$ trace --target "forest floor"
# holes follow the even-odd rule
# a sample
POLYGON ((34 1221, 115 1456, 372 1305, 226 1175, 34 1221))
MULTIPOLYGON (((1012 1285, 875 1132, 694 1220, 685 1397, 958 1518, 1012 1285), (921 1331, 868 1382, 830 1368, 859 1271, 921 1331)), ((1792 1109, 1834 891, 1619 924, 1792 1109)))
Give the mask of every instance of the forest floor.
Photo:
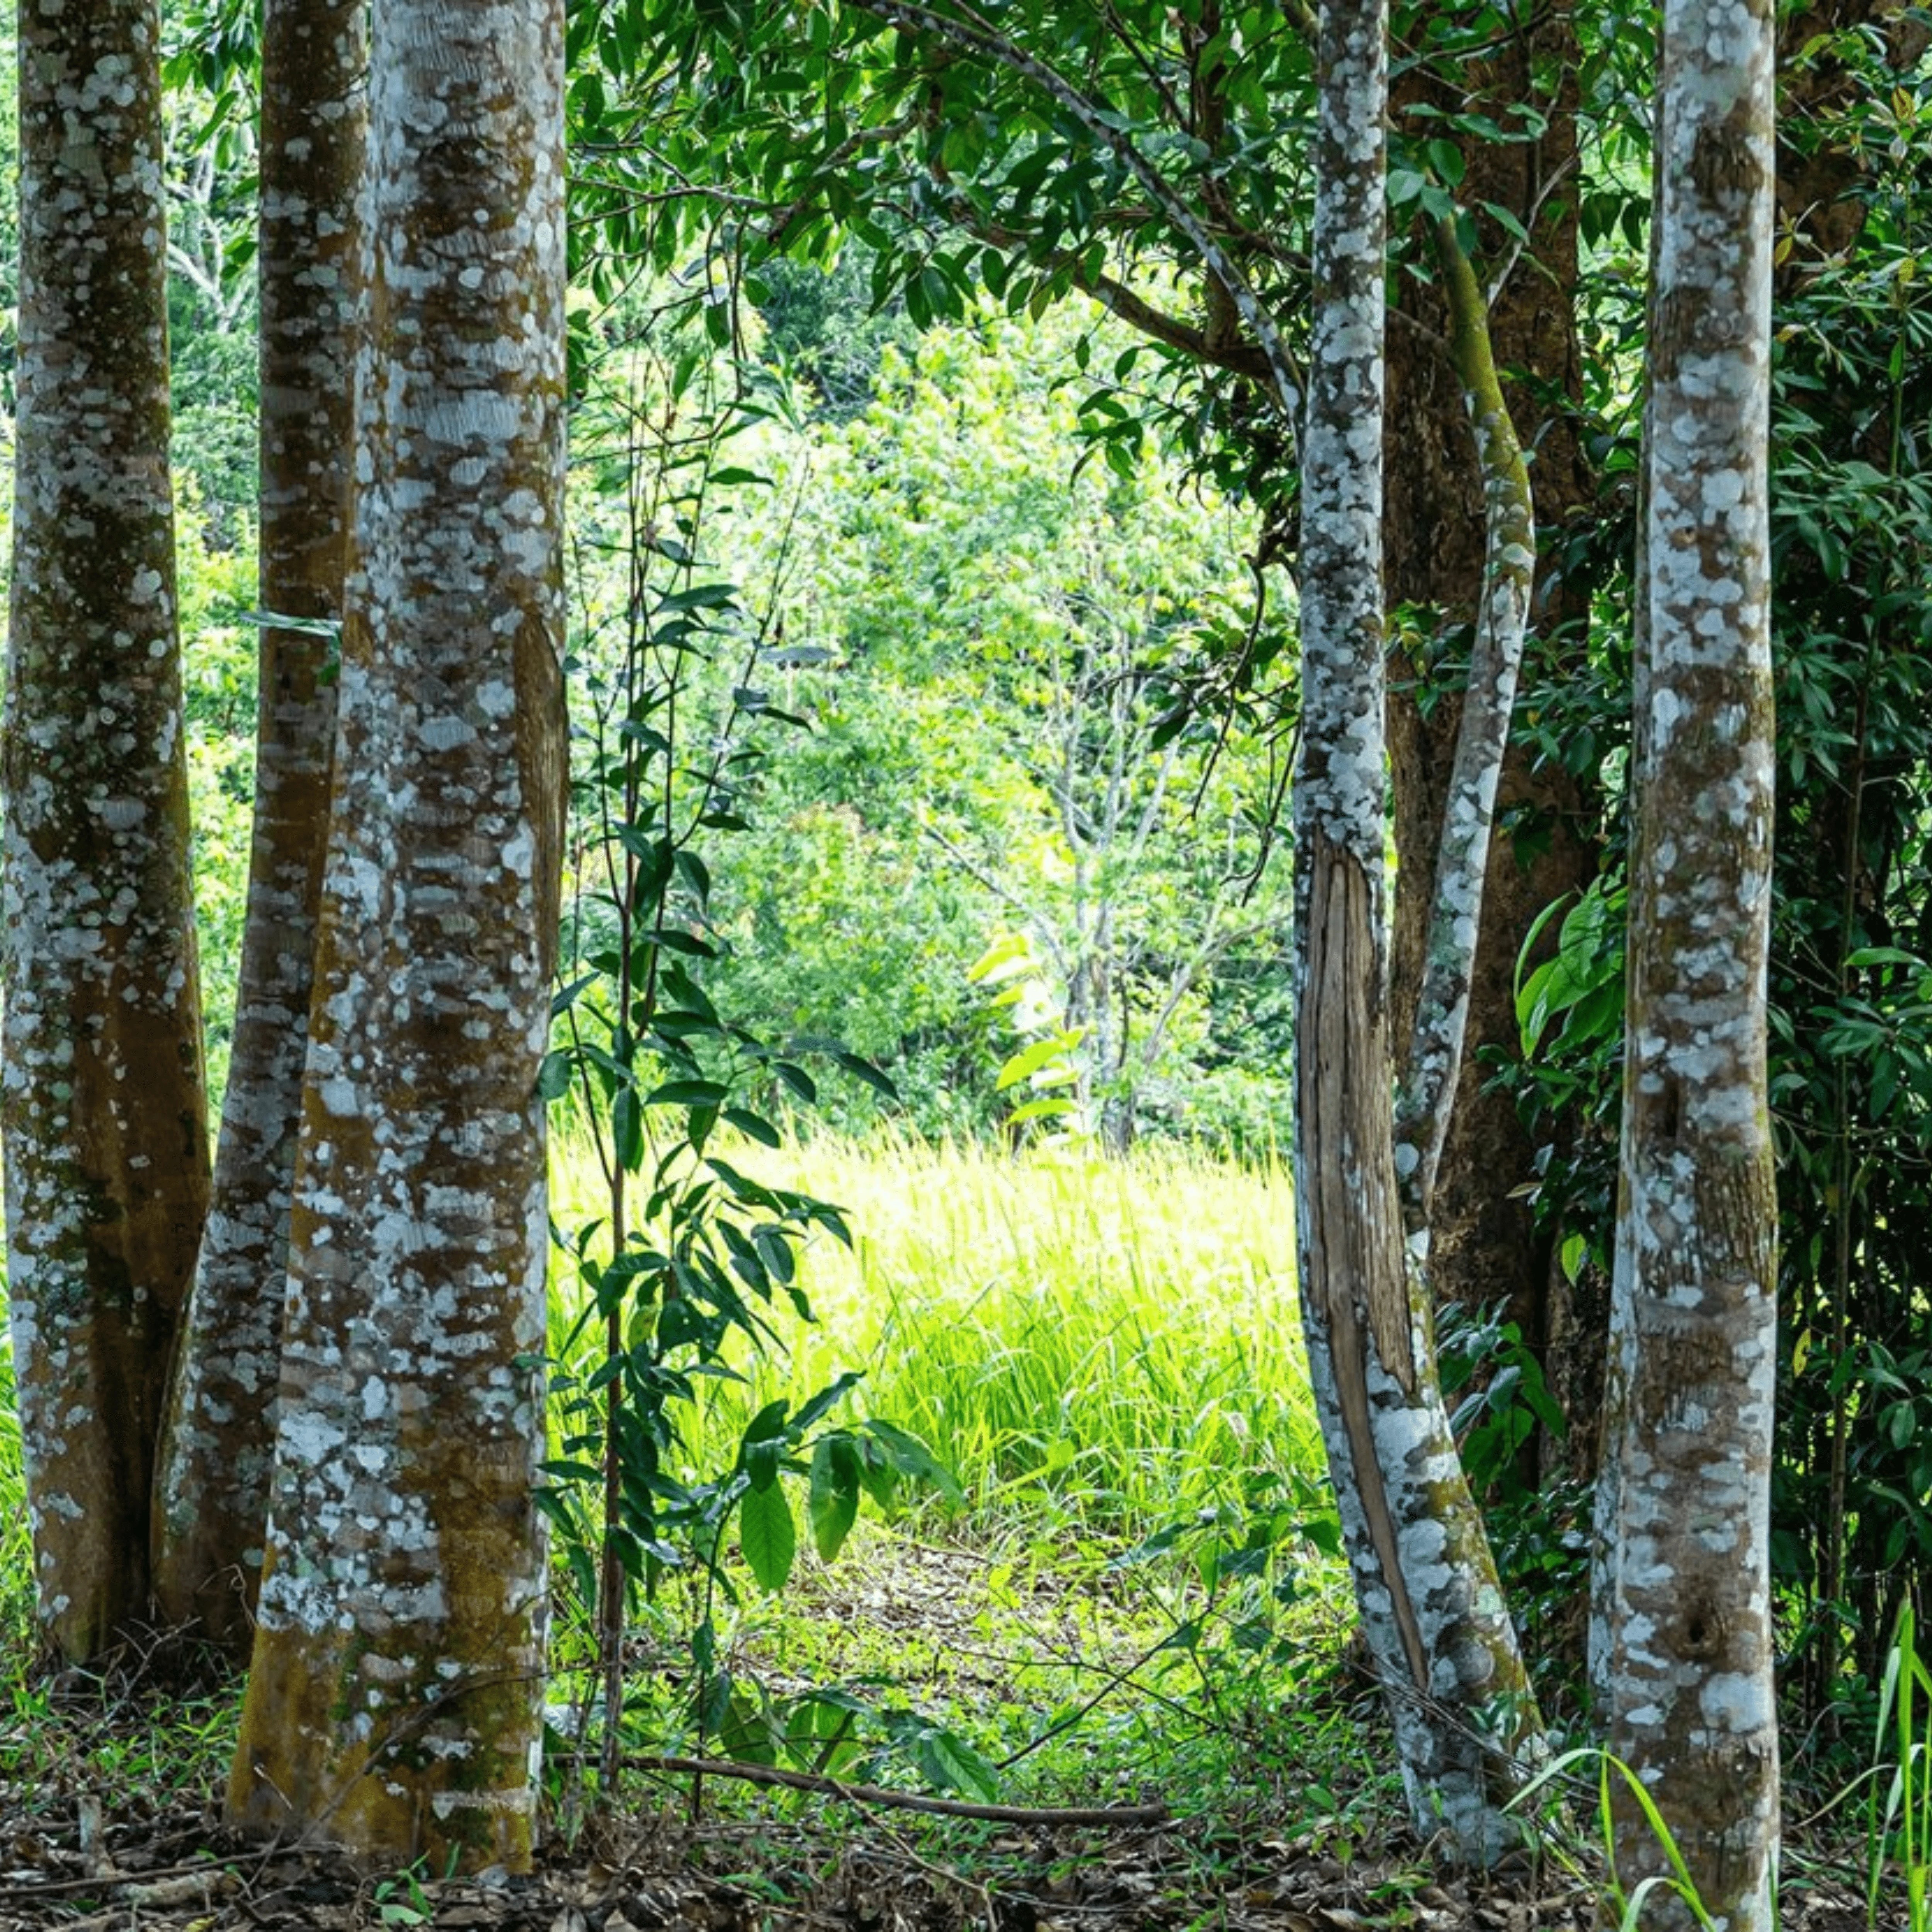
MULTIPOLYGON (((1130 1928, 1272 1931, 1554 1932, 1594 1924, 1600 1889, 1590 1846, 1576 1840, 1490 1875, 1445 1873, 1400 1822, 1376 1705, 1349 1691, 1336 1646, 1318 1670, 1260 1712, 1232 1694, 1202 1703, 1117 1660, 1096 1666, 1114 1688, 1088 1720, 1102 1736, 1028 1760, 1007 1816, 972 1821, 807 1793, 638 1771, 620 1804, 574 1824, 551 1790, 552 1825, 533 1874, 434 1880, 419 1874, 359 1872, 326 1850, 243 1841, 220 1826, 220 1778, 233 1724, 233 1693, 196 1699, 11 1676, 12 1708, 0 1708, 0 1932, 241 1932, 241 1928, 315 1927, 328 1932, 1130 1932, 1130 1928), (1054 1821, 1052 1806, 1164 1807, 1165 1820, 1095 1827, 1054 1821), (1117 1708, 1138 1690, 1146 1708, 1117 1708)), ((928 1708, 1008 1714, 1042 1694, 1036 1659, 1098 1642, 1084 1595, 1026 1583, 981 1552, 893 1542, 814 1578, 804 1628, 832 1634, 848 1662, 894 1661, 896 1685, 928 1708)), ((1857 1848, 1813 1840, 1786 1862, 1785 1932, 1858 1932, 1870 1925, 1857 1848)), ((742 1632, 734 1668, 762 1667, 772 1682, 824 1658, 800 1656, 798 1606, 783 1624, 742 1632)), ((1877 1924, 1904 1926, 1905 1916, 1882 1909, 1877 1924)))

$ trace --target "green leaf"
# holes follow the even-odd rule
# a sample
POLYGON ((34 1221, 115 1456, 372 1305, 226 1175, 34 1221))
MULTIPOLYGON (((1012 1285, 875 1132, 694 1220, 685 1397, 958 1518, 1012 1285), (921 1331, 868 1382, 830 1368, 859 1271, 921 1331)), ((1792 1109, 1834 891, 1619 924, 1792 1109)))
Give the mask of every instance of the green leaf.
POLYGON ((728 1096, 729 1089, 722 1083, 709 1080, 695 1079, 668 1082, 653 1089, 646 1099, 646 1106, 671 1105, 692 1107, 715 1107, 721 1105, 728 1096))
POLYGON ((1425 149, 1432 169, 1438 179, 1451 189, 1460 185, 1466 170, 1466 161, 1462 153, 1452 142, 1440 138, 1429 140, 1425 149))
POLYGON ((856 1054, 842 1048, 834 1049, 830 1056, 841 1068, 886 1099, 896 1100, 899 1097, 896 1084, 883 1071, 856 1054))
POLYGON ((822 1562, 834 1561, 856 1520, 860 1495, 859 1455, 851 1437, 842 1432, 823 1438, 814 1445, 811 1462, 808 1508, 814 1546, 822 1562))
POLYGON ((641 1168, 644 1149, 641 1113, 635 1088, 627 1084, 619 1088, 613 1102, 611 1117, 613 1139, 616 1160, 625 1171, 634 1173, 641 1168))
POLYGON ((1009 1124, 1018 1125, 1036 1120, 1064 1118, 1075 1112, 1075 1102, 1064 1096, 1047 1096, 1024 1103, 1014 1108, 1008 1118, 1009 1124))
POLYGON ((740 1543, 747 1565, 761 1587, 769 1593, 782 1590, 790 1576, 796 1554, 796 1531, 782 1484, 775 1482, 766 1490, 748 1489, 740 1505, 740 1543))
POLYGON ((775 1078, 807 1105, 816 1104, 818 1096, 816 1084, 804 1070, 790 1062, 779 1060, 772 1063, 771 1070, 775 1078))
POLYGON ((782 1137, 777 1130, 758 1114, 740 1107, 727 1106, 722 1109, 722 1118, 748 1138, 770 1148, 778 1149, 782 1145, 782 1137))
POLYGON ((988 1803, 997 1802, 999 1790, 998 1770, 984 1756, 956 1733, 938 1726, 923 1728, 915 1742, 914 1756, 920 1770, 934 1785, 988 1803))
POLYGON ((1004 1092, 1064 1058, 1076 1036, 1058 1033, 1034 1042, 1009 1058, 1001 1066, 997 1082, 997 1090, 1004 1092))
POLYGON ((781 1398, 766 1404, 747 1424, 742 1439, 746 1446, 778 1440, 784 1435, 790 1406, 788 1399, 781 1398))
POLYGON ((900 1473, 929 1482, 956 1506, 964 1504, 964 1493, 956 1475, 936 1458, 925 1445, 908 1433, 878 1418, 870 1418, 864 1426, 900 1473))

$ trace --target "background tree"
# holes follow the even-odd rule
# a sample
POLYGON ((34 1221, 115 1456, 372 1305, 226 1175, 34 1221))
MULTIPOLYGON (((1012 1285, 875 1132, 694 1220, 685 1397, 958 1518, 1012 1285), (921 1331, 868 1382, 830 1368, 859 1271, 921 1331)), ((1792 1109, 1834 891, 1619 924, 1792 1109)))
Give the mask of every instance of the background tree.
MULTIPOLYGON (((1192 491, 1151 443, 1130 462, 1083 461, 1075 398, 1055 386, 1086 326, 1067 311, 1010 318, 988 307, 964 325, 934 325, 911 362, 891 349, 872 377, 876 398, 850 420, 766 427, 734 441, 732 458, 770 477, 771 488, 725 491, 717 544, 784 631, 761 678, 776 704, 812 721, 760 780, 758 820, 718 873, 714 908, 732 943, 706 980, 730 1010, 802 1035, 835 1035, 888 1066, 913 1119, 926 1132, 991 1128, 1000 1106, 994 1080, 1006 1052, 966 972, 996 932, 1024 929, 1047 969, 1054 1024, 1090 1028, 1070 1061, 1124 1142, 1143 1129, 1264 1145, 1286 1139, 1287 1106, 1274 1102, 1286 999, 1269 982, 1286 952, 1285 880, 1263 828, 1285 771, 1285 754, 1177 710, 1178 686, 1205 628, 1246 626, 1247 515, 1208 488, 1192 491)), ((1132 338, 1108 328, 1090 353, 1120 353, 1132 338)))
POLYGON ((106 0, 93 6, 27 10, 20 22, 21 248, 15 519, 5 718, 4 1088, 8 1288, 44 1628, 67 1658, 95 1658, 147 1610, 150 1485, 169 1354, 200 1232, 208 1187, 200 1019, 192 920, 170 479, 161 100, 158 13, 144 0, 106 0))
POLYGON ((212 1201, 172 1386, 158 1480, 154 1587, 162 1618, 246 1654, 266 1529, 292 1190, 335 722, 333 668, 349 543, 354 329, 367 52, 360 0, 272 0, 264 12, 260 153, 260 644, 254 840, 247 921, 212 1201))
POLYGON ((541 0, 484 0, 454 15, 434 0, 392 0, 376 12, 371 49, 364 328, 358 390, 356 542, 343 647, 338 747, 296 1194, 270 1538, 230 1810, 246 1826, 312 1829, 370 1858, 527 1864, 532 1844, 546 1582, 536 1500, 547 1235, 544 1117, 536 1078, 546 1040, 565 791, 560 653, 564 267, 561 8, 541 0))
POLYGON ((1658 1881, 1644 1924, 1719 1923, 1738 1932, 1774 1923, 1778 1779, 1768 1520, 1776 1360, 1775 1198, 1766 1075, 1766 1002, 1773 790, 1768 489, 1774 14, 1752 0, 1671 0, 1664 15, 1658 126, 1642 622, 1634 698, 1635 844, 1632 855, 1623 1138, 1606 1462, 1598 1488, 1600 1614, 1592 1654, 1609 1748, 1640 1783, 1648 1803, 1613 1779, 1618 1881, 1658 1881), (1648 1814, 1653 1805, 1674 1835, 1700 1904, 1671 1899, 1670 1861, 1648 1814))

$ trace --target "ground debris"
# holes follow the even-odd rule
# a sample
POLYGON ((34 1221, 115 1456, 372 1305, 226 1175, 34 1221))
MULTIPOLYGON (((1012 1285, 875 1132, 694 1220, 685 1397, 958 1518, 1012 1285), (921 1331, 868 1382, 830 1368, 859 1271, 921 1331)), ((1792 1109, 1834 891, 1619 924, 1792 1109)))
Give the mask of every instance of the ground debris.
MULTIPOLYGON (((89 1821, 72 1798, 31 1816, 0 1816, 0 1932, 1186 1932, 1208 1925, 1235 1932, 1586 1932, 1595 1920, 1595 1888, 1586 1878, 1544 1866, 1490 1876, 1432 1871, 1420 1845, 1395 1841, 1377 1856, 1339 1856, 1318 1841, 1241 1838, 1201 1821, 1119 1830, 1046 1827, 988 1836, 968 1856, 934 1833, 871 1816, 674 1820, 668 1815, 599 1821, 572 1847, 553 1843, 530 1877, 492 1874, 440 1882, 361 1874, 333 1853, 287 1849, 265 1853, 222 1831, 211 1808, 89 1821)), ((1788 1932, 1855 1932, 1868 1924, 1863 1892, 1850 1872, 1813 1874, 1790 1891, 1781 1918, 1788 1932)))

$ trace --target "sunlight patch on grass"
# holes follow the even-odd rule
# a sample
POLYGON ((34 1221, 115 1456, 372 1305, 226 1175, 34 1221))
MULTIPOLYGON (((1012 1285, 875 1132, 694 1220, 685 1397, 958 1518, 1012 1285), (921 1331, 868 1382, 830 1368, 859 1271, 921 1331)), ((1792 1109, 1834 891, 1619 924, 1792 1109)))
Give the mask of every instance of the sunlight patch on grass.
MULTIPOLYGON (((762 1180, 806 1190, 845 1209, 856 1238, 852 1251, 820 1234, 803 1256, 799 1277, 819 1319, 812 1325, 773 1310, 783 1350, 737 1363, 748 1382, 719 1384, 687 1450, 694 1471, 728 1466, 740 1431, 757 1407, 781 1394, 800 1402, 845 1370, 864 1371, 854 1405, 919 1435, 962 1478, 975 1513, 1073 1510, 1090 1527, 1132 1538, 1238 1494, 1244 1474, 1262 1470, 1319 1479, 1323 1466, 1292 1291, 1293 1211, 1285 1169, 1234 1166, 1186 1150, 1154 1146, 1114 1162, 1061 1154, 1012 1156, 997 1150, 878 1136, 860 1143, 824 1138, 776 1154, 736 1143, 728 1158, 762 1180)), ((553 1215, 566 1228, 596 1218, 602 1187, 588 1143, 573 1136, 556 1144, 553 1215)))

